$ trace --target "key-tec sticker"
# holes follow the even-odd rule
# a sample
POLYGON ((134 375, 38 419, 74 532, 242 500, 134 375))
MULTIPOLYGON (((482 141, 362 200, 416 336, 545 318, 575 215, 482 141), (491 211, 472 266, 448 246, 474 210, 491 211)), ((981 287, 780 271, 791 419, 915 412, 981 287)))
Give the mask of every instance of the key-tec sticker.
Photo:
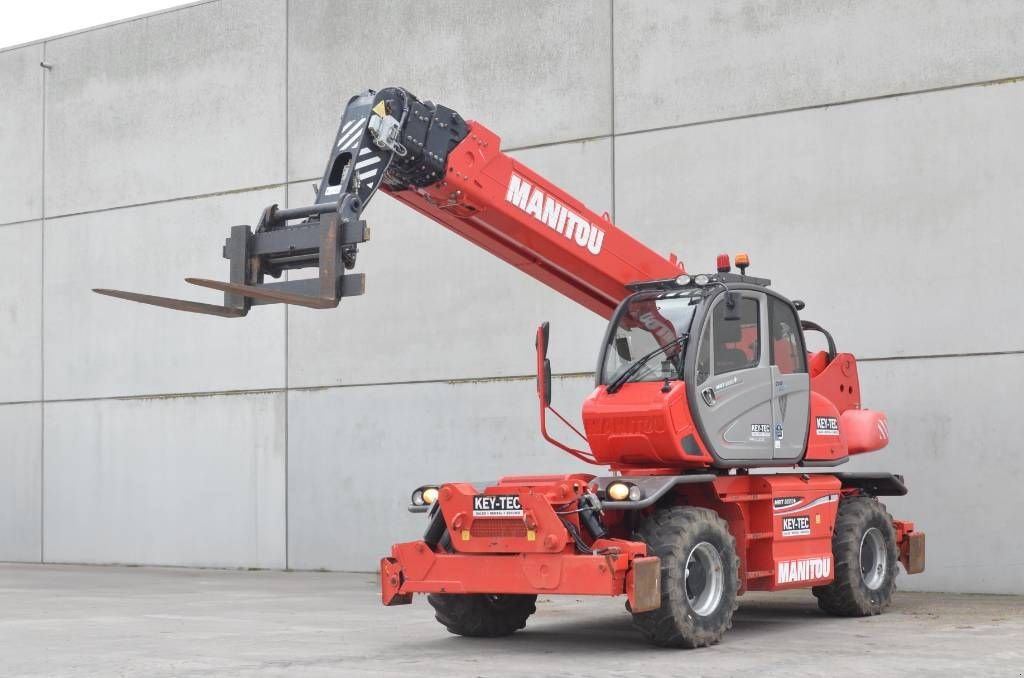
POLYGON ((523 510, 518 495, 476 495, 473 499, 473 517, 523 517, 523 510))
POLYGON ((816 431, 818 436, 839 436, 839 425, 837 417, 822 417, 820 416, 815 418, 816 420, 816 431))
POLYGON ((801 536, 806 536, 810 534, 810 520, 809 516, 804 515, 800 516, 782 517, 782 537, 801 536))

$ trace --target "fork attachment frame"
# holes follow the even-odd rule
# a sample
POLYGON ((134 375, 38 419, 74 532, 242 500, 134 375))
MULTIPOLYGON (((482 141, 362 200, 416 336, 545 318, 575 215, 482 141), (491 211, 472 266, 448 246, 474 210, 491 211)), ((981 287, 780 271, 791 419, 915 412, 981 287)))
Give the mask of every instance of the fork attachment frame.
POLYGON ((255 232, 248 226, 233 226, 224 246, 223 255, 230 263, 229 282, 192 278, 187 279, 190 283, 224 291, 224 307, 238 310, 243 316, 252 305, 285 303, 319 309, 337 307, 342 297, 362 294, 365 286, 364 274, 344 274, 354 264, 357 245, 368 240, 369 232, 365 221, 359 218, 359 201, 354 195, 345 195, 340 203, 322 203, 306 207, 282 210, 273 205, 265 209, 255 232), (304 268, 318 266, 319 274, 314 278, 264 283, 265 276, 279 277, 285 270, 304 268), (302 223, 288 224, 293 219, 303 219, 302 223))
POLYGON ((468 124, 453 110, 427 102, 421 102, 404 89, 392 87, 376 92, 371 89, 351 98, 345 108, 317 194, 315 205, 280 210, 276 204, 265 209, 254 231, 248 226, 233 226, 222 255, 230 262, 229 281, 187 277, 186 282, 224 292, 223 306, 109 289, 94 290, 103 295, 184 311, 227 317, 244 317, 253 305, 284 303, 320 309, 337 307, 342 297, 362 294, 365 284, 364 274, 344 273, 355 266, 358 245, 368 239, 368 229, 359 216, 379 187, 386 183, 388 191, 401 191, 435 184, 444 179, 449 152, 468 135, 468 124), (289 269, 318 267, 317 278, 265 282, 265 276, 276 278, 289 269))

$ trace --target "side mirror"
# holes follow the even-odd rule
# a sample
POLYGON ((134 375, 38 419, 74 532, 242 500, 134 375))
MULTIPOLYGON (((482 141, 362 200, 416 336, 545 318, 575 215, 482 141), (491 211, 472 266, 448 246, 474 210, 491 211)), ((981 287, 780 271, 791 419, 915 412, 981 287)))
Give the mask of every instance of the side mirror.
POLYGON ((545 404, 549 406, 551 405, 552 395, 552 377, 550 361, 545 358, 543 362, 543 373, 542 377, 543 381, 543 393, 545 404))
POLYGON ((537 390, 540 400, 548 407, 551 403, 551 384, 552 380, 550 360, 546 358, 548 348, 550 331, 549 324, 546 320, 538 327, 535 340, 537 367, 537 390))
POLYGON ((548 321, 543 321, 538 329, 538 334, 535 342, 535 346, 539 351, 542 357, 546 358, 549 344, 550 326, 548 321))
POLYGON ((537 384, 540 429, 544 439, 580 460, 593 464, 599 464, 592 452, 572 448, 556 440, 549 435, 546 425, 546 412, 550 409, 553 414, 581 438, 587 442, 586 436, 555 410, 551 406, 551 399, 552 376, 550 361, 546 358, 549 336, 549 322, 543 322, 537 329, 535 337, 537 384))

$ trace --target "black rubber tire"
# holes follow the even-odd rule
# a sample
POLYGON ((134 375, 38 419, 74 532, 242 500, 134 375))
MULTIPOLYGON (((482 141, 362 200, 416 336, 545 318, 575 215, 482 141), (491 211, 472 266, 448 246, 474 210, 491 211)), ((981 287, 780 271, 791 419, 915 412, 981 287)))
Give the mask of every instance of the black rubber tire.
POLYGON ((636 538, 648 544, 648 554, 661 558, 661 606, 658 610, 633 614, 634 626, 653 644, 666 647, 694 648, 712 645, 719 642, 723 635, 732 625, 733 614, 738 605, 737 599, 739 563, 734 539, 725 520, 709 509, 677 506, 661 509, 647 517, 638 528, 636 538), (690 552, 702 542, 707 542, 717 551, 723 570, 722 594, 715 608, 706 615, 698 615, 692 610, 686 595, 685 568, 690 552))
POLYGON ((880 502, 870 497, 849 497, 841 500, 832 542, 835 572, 834 580, 830 585, 814 587, 812 591, 823 611, 835 616, 854 617, 877 615, 890 606, 895 588, 898 554, 893 519, 880 502), (861 546, 865 533, 875 527, 882 536, 886 556, 881 583, 874 590, 868 587, 861 565, 861 546))
POLYGON ((435 618, 453 634, 470 637, 494 637, 507 636, 524 627, 529 616, 535 612, 536 595, 516 594, 491 595, 487 594, 429 594, 428 601, 435 611, 435 618))

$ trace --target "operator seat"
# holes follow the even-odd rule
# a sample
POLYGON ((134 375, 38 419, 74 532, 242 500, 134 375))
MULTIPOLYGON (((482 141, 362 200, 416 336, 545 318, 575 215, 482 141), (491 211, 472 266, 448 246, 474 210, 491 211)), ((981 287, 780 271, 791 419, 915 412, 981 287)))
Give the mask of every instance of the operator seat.
POLYGON ((714 335, 715 339, 714 352, 715 373, 720 374, 746 368, 752 366, 747 353, 734 345, 742 339, 742 330, 741 323, 736 320, 728 321, 716 316, 714 322, 714 335))

